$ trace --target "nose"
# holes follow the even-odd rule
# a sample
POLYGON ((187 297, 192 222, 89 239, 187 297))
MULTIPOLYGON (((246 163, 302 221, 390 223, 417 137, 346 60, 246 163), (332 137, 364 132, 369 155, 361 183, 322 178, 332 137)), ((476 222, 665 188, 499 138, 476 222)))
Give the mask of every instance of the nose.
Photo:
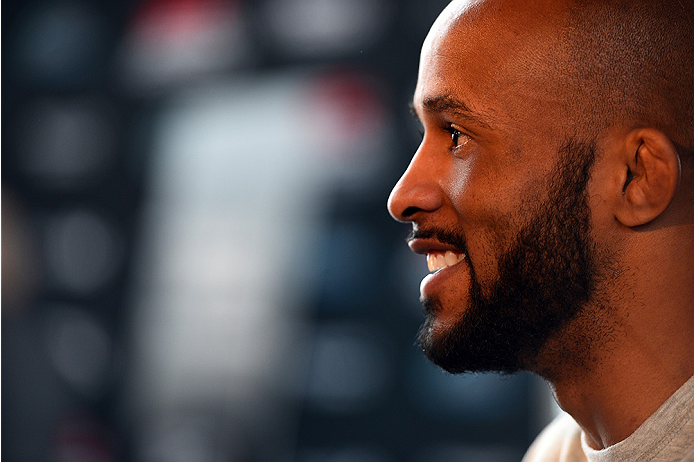
POLYGON ((443 204, 443 194, 439 183, 441 176, 440 167, 433 158, 427 157, 421 147, 415 154, 408 167, 391 192, 388 201, 388 210, 392 217, 398 221, 403 222, 415 221, 419 216, 436 211, 443 204))

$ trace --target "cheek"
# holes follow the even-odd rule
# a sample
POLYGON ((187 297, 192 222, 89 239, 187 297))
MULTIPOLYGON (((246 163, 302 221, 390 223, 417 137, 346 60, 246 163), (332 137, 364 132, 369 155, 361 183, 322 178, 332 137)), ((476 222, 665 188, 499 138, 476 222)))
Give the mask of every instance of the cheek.
POLYGON ((593 228, 594 238, 599 242, 607 240, 613 242, 616 235, 619 235, 620 226, 619 222, 615 217, 615 209, 622 198, 622 193, 623 183, 618 168, 605 168, 602 159, 598 159, 592 169, 591 173, 591 177, 587 186, 588 200, 588 204, 591 215, 591 224, 593 228))
POLYGON ((488 296, 490 287, 498 280, 499 270, 499 259, 507 245, 506 241, 501 239, 499 234, 496 229, 488 228, 479 228, 473 232, 468 240, 469 244, 469 262, 473 269, 476 282, 480 285, 483 295, 488 296))
POLYGON ((463 201, 468 196, 473 195, 476 188, 471 183, 471 179, 474 170, 475 164, 474 160, 470 159, 469 160, 454 162, 450 177, 447 180, 450 197, 453 204, 456 204, 463 201))
POLYGON ((503 187, 504 180, 492 181, 480 181, 468 170, 465 177, 466 181, 459 184, 457 189, 451 189, 456 193, 451 199, 455 206, 458 225, 464 232, 469 255, 469 260, 473 268, 476 280, 480 285, 484 295, 489 295, 488 290, 498 280, 499 270, 499 259, 516 245, 516 241, 521 230, 534 217, 539 203, 543 202, 544 189, 538 180, 518 182, 506 181, 503 187))
POLYGON ((507 247, 508 243, 513 236, 514 225, 523 206, 522 194, 517 191, 514 182, 489 169, 485 169, 483 163, 472 160, 468 162, 462 162, 455 168, 449 182, 448 194, 455 211, 459 225, 463 230, 471 250, 479 245, 484 247, 484 253, 490 255, 498 254, 507 247))
POLYGON ((440 327, 449 327, 455 324, 470 305, 471 300, 470 296, 471 284, 470 272, 467 270, 458 275, 454 285, 450 286, 439 294, 438 299, 441 309, 436 316, 436 324, 440 327))
POLYGON ((458 224, 464 235, 468 253, 468 262, 472 269, 475 279, 481 286, 483 291, 498 278, 498 259, 508 247, 515 234, 511 228, 512 217, 507 213, 499 210, 495 200, 486 195, 472 194, 467 194, 457 204, 462 207, 457 208, 458 224))

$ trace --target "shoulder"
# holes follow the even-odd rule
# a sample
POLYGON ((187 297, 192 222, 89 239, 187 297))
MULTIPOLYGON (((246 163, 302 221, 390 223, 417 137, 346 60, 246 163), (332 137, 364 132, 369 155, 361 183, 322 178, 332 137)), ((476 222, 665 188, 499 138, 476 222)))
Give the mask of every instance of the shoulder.
POLYGON ((528 450, 522 462, 584 462, 587 460, 581 445, 581 437, 582 431, 569 414, 562 413, 549 424, 538 436, 528 450))

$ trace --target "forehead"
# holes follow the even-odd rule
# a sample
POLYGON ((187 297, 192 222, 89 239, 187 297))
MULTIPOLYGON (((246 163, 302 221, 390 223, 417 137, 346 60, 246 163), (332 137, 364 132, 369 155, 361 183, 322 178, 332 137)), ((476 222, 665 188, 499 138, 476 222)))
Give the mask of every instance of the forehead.
POLYGON ((488 115, 509 124, 538 120, 532 113, 542 116, 551 111, 556 125, 562 122, 555 118, 565 103, 562 98, 561 86, 564 58, 558 24, 562 20, 556 7, 539 8, 539 3, 530 9, 527 3, 492 1, 461 1, 451 3, 435 22, 423 45, 414 104, 422 109, 422 101, 449 94, 463 101, 477 112, 488 115))

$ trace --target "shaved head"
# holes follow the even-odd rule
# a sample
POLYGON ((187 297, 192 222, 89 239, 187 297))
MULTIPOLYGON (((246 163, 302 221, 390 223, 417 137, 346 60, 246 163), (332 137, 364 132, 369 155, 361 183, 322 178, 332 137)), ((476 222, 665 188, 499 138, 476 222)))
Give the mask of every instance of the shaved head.
POLYGON ((694 4, 691 0, 654 1, 633 0, 613 1, 577 1, 567 7, 569 13, 565 36, 574 71, 571 82, 582 114, 582 125, 598 129, 618 123, 651 126, 662 131, 672 139, 674 143, 691 152, 694 147, 694 4))
POLYGON ((477 23, 494 22, 495 27, 509 30, 520 39, 525 35, 528 48, 537 50, 525 54, 524 59, 545 61, 541 67, 535 62, 517 65, 518 76, 529 72, 538 83, 556 96, 563 106, 564 129, 582 137, 594 137, 602 130, 614 125, 647 126, 661 130, 675 143, 682 157, 693 162, 694 138, 694 0, 688 0, 547 0, 521 1, 513 0, 461 1, 452 2, 438 20, 440 33, 429 37, 429 41, 441 40, 447 35, 455 36, 454 29, 469 30, 477 23), (548 74, 543 76, 535 74, 539 68, 548 74))

